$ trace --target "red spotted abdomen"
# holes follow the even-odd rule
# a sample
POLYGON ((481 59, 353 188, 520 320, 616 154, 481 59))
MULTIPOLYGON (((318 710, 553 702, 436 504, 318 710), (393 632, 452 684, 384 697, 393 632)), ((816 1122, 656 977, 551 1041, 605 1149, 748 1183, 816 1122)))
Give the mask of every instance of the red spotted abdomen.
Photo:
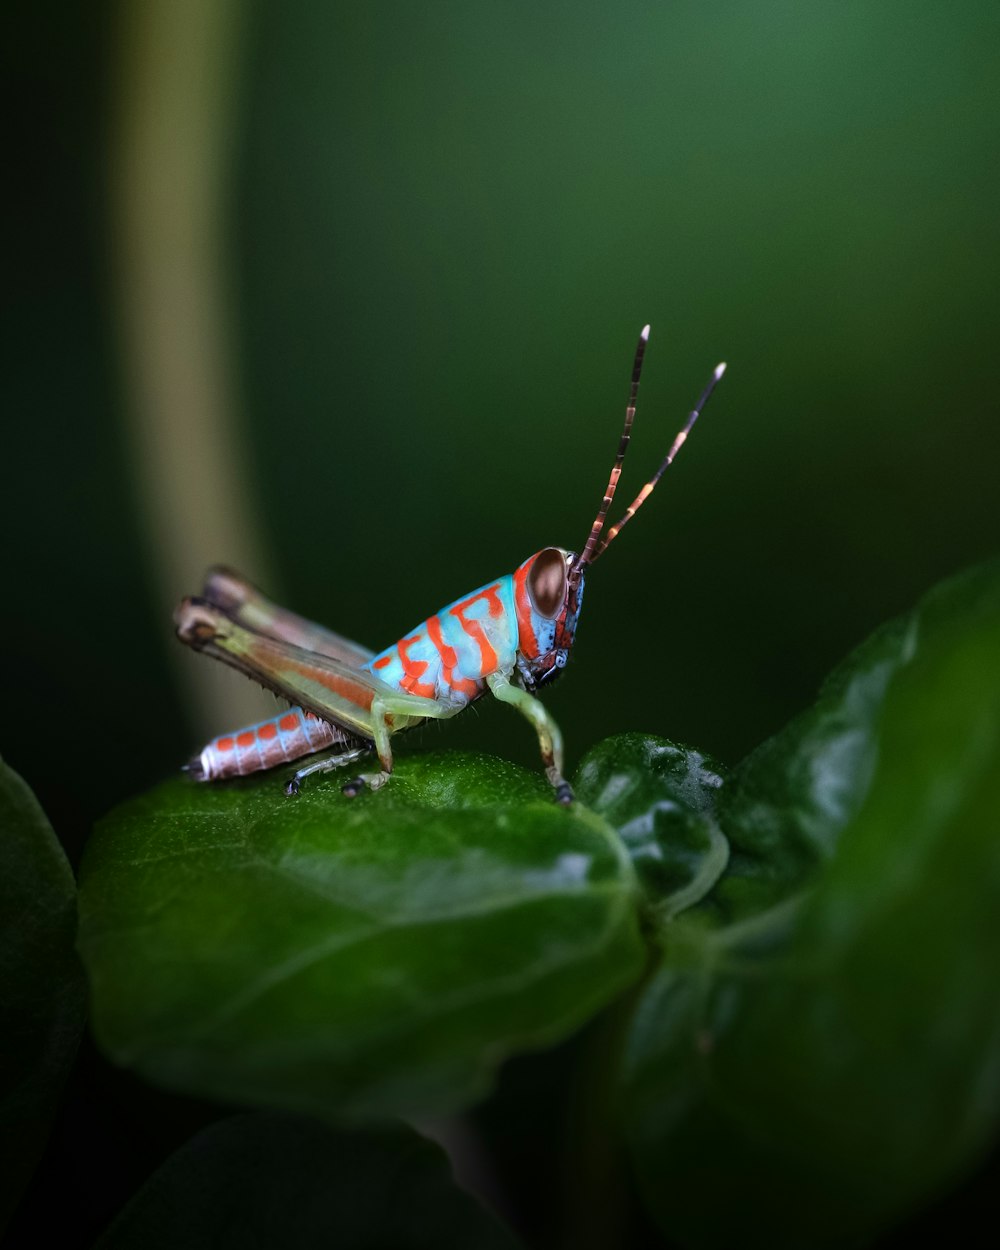
POLYGON ((197 781, 212 781, 268 769, 330 746, 346 742, 347 734, 311 713, 298 708, 293 708, 281 715, 212 740, 187 766, 187 772, 197 781))

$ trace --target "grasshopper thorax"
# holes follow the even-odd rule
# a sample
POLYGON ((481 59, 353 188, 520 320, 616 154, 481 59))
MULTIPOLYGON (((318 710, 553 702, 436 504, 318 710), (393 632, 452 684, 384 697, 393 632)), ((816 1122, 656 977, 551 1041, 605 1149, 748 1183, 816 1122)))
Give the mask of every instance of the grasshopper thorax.
POLYGON ((564 668, 573 644, 584 588, 582 571, 577 569, 578 555, 561 548, 547 547, 528 558, 513 574, 518 631, 517 667, 525 688, 531 690, 554 679, 564 668))

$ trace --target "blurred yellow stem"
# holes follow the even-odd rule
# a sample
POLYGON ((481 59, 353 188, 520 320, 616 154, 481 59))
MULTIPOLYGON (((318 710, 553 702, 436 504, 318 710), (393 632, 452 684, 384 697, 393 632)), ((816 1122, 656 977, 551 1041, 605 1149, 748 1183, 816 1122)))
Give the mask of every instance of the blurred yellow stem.
MULTIPOLYGON (((228 202, 233 170, 232 139, 237 115, 243 9, 240 0, 149 0, 119 6, 119 72, 111 149, 113 258, 123 364, 126 414, 137 505, 147 541, 151 578, 167 636, 172 608, 182 594, 196 591, 207 563, 228 562, 257 580, 268 581, 243 455, 229 290, 228 202)), ((170 646, 189 706, 205 732, 270 713, 250 684, 189 655, 170 640, 170 646)))

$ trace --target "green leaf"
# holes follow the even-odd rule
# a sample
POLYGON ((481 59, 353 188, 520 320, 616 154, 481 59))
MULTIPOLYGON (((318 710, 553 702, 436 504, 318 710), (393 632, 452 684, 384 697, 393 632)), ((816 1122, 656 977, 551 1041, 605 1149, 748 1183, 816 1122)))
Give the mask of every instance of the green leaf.
POLYGON ((635 865, 653 925, 662 924, 700 901, 711 889, 728 863, 729 848, 715 817, 714 808, 723 779, 722 766, 698 752, 646 734, 625 734, 602 741, 585 756, 575 780, 576 796, 616 828, 635 865))
POLYGON ((711 899, 711 907, 726 921, 742 920, 781 901, 810 879, 835 851, 838 838, 866 795, 875 765, 880 712, 889 680, 913 658, 915 618, 905 617, 879 629, 827 678, 814 704, 735 768, 717 799, 718 817, 729 840, 731 853, 727 871, 711 899))
POLYGON ((625 1119, 644 1194, 663 1228, 686 1246, 837 1246, 864 1242, 897 1217, 948 1186, 986 1145, 1000 1120, 1000 566, 955 578, 930 595, 907 620, 877 637, 844 666, 815 709, 736 769, 733 790, 721 803, 735 858, 720 887, 722 907, 685 913, 675 922, 662 962, 638 1007, 628 1044, 623 1082, 625 1119), (773 895, 784 899, 762 912, 757 905, 773 895), (715 919, 728 911, 741 918, 722 926, 715 919), (737 892, 740 872, 753 888, 737 892))
POLYGON ((240 1115, 212 1125, 183 1146, 150 1178, 97 1243, 98 1250, 221 1250, 279 1246, 286 1250, 311 1250, 327 1246, 348 1250, 516 1250, 516 1242, 491 1215, 452 1182, 446 1157, 439 1148, 404 1127, 348 1134, 334 1132, 319 1121, 275 1112, 240 1115))
POLYGON ((0 761, 0 1178, 0 1230, 5 1225, 43 1149, 52 1117, 75 1054, 85 1017, 85 984, 74 946, 76 927, 76 891, 72 872, 49 823, 30 789, 14 771, 0 761))
POLYGON ((94 1028, 111 1057, 168 1086, 232 1101, 360 1115, 443 1113, 480 1097, 506 1053, 551 1043, 569 1034, 637 975, 644 958, 635 918, 635 876, 612 828, 584 808, 560 809, 538 776, 489 757, 450 755, 403 759, 386 789, 347 800, 335 784, 313 784, 297 800, 286 799, 275 775, 230 785, 196 785, 179 778, 116 810, 104 821, 88 849, 81 875, 81 948, 92 984, 94 1028))

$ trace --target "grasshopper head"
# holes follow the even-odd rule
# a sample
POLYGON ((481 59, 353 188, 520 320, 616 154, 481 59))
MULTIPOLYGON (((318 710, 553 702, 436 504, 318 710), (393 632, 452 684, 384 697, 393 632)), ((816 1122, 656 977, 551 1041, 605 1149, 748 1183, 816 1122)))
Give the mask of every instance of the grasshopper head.
POLYGON ((532 690, 553 680, 563 669, 573 644, 583 593, 583 577, 576 554, 561 548, 549 547, 536 553, 518 567, 514 575, 515 600, 518 629, 518 669, 526 689, 532 690))

